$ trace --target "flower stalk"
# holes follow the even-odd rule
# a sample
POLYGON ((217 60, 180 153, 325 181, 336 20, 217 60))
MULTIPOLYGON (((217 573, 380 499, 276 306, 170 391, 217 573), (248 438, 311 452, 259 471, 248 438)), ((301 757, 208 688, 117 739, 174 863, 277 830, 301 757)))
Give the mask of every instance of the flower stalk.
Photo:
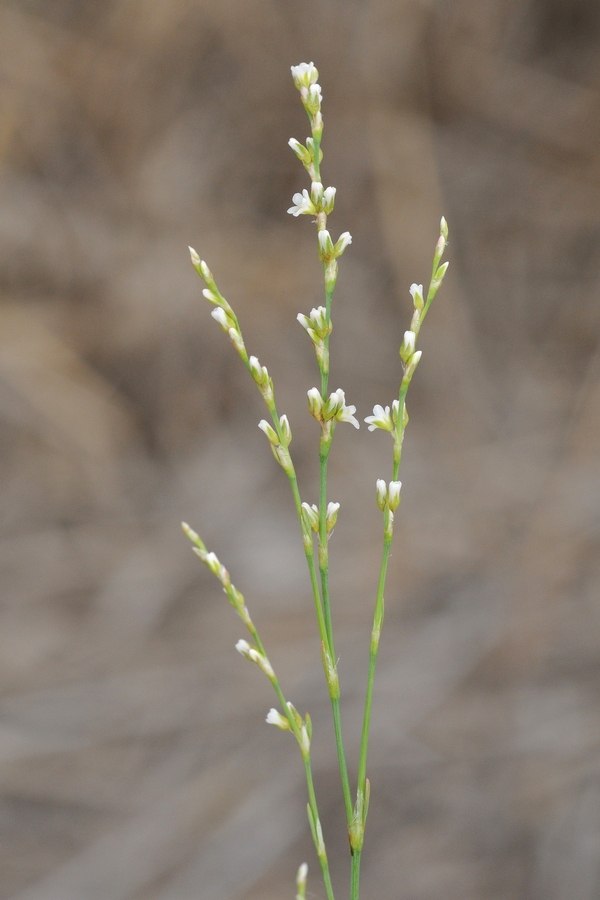
MULTIPOLYGON (((384 594, 393 536, 394 518, 401 500, 401 483, 398 479, 405 431, 408 421, 405 399, 422 354, 417 345, 420 329, 444 277, 448 264, 440 262, 447 244, 448 231, 445 219, 441 219, 439 239, 435 248, 431 278, 426 298, 421 285, 413 284, 410 289, 413 305, 412 320, 399 349, 402 372, 398 396, 388 407, 377 404, 365 420, 370 431, 383 430, 393 438, 391 479, 376 481, 376 501, 383 519, 383 545, 370 640, 368 671, 355 792, 353 797, 343 739, 340 706, 341 689, 335 649, 329 578, 329 544, 341 505, 328 500, 328 465, 336 426, 340 421, 359 427, 355 406, 346 403, 345 393, 341 388, 329 393, 330 361, 330 338, 333 330, 332 304, 338 271, 338 261, 353 240, 349 232, 344 232, 334 241, 328 227, 328 216, 334 211, 336 188, 323 186, 321 175, 323 123, 322 96, 317 70, 312 62, 292 67, 292 76, 309 121, 311 133, 304 144, 292 137, 288 143, 310 177, 310 187, 294 194, 288 213, 296 218, 306 215, 312 216, 317 228, 317 254, 323 270, 324 304, 296 317, 313 345, 321 384, 307 391, 308 412, 319 425, 319 487, 318 505, 302 501, 291 452, 292 430, 287 415, 278 413, 273 382, 266 367, 247 352, 240 324, 229 302, 223 297, 207 264, 190 248, 192 264, 205 283, 203 295, 214 306, 211 315, 229 338, 253 380, 267 408, 269 415, 257 424, 268 441, 273 456, 289 480, 308 569, 321 646, 322 664, 332 709, 332 717, 351 856, 350 900, 359 900, 361 858, 370 796, 367 762, 375 673, 385 609, 384 594)), ((285 696, 241 594, 232 583, 228 571, 187 524, 182 526, 199 558, 219 580, 228 599, 249 632, 252 642, 242 639, 235 645, 239 653, 257 666, 271 682, 280 706, 269 710, 265 721, 282 731, 290 731, 296 739, 304 765, 308 797, 307 807, 309 824, 328 899, 335 900, 311 767, 312 724, 308 713, 303 718, 285 696)), ((307 865, 303 864, 297 872, 297 900, 306 900, 307 865)))

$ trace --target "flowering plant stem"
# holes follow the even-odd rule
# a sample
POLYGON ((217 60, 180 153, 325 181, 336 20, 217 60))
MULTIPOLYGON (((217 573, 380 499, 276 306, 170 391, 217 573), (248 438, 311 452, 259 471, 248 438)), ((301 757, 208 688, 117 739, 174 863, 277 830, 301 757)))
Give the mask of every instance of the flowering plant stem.
MULTIPOLYGON (((292 138, 289 143, 311 177, 311 189, 295 194, 289 214, 314 216, 317 227, 318 253, 324 273, 325 306, 312 310, 309 316, 298 314, 298 319, 313 343, 320 375, 320 391, 315 387, 308 391, 308 410, 320 425, 319 454, 319 506, 303 503, 289 447, 293 436, 287 416, 278 414, 273 383, 266 368, 247 353, 239 321, 228 302, 220 292, 206 263, 190 247, 192 263, 206 284, 203 294, 214 307, 212 315, 226 333, 260 391, 272 422, 262 419, 259 426, 269 440, 271 451, 289 480, 306 556, 321 646, 322 662, 331 703, 336 746, 351 853, 350 900, 359 900, 360 868, 370 789, 366 770, 375 672, 384 613, 384 593, 393 533, 394 514, 400 502, 401 484, 398 479, 405 428, 408 422, 406 396, 422 352, 415 349, 420 328, 449 264, 440 262, 447 243, 447 226, 443 218, 434 256, 432 275, 426 301, 420 284, 410 286, 414 310, 409 332, 405 332, 400 351, 403 373, 398 397, 390 407, 374 406, 373 415, 366 418, 370 430, 386 430, 393 438, 392 481, 377 480, 376 490, 377 503, 383 514, 383 550, 375 603, 357 777, 356 796, 353 802, 341 727, 340 686, 335 649, 330 598, 328 543, 337 519, 339 504, 327 501, 328 462, 337 422, 349 422, 358 428, 354 406, 346 405, 344 390, 338 389, 328 396, 332 299, 337 279, 338 259, 353 240, 347 231, 334 243, 327 228, 327 218, 334 208, 335 187, 322 188, 320 171, 323 122, 321 111, 321 90, 315 65, 302 63, 291 71, 310 123, 311 133, 304 146, 292 138), (315 534, 317 547, 317 565, 315 561, 315 534)), ((311 769, 312 724, 308 714, 303 718, 284 695, 241 594, 231 582, 229 573, 193 530, 184 524, 184 530, 194 545, 194 551, 220 581, 229 600, 249 632, 254 644, 240 640, 235 649, 257 665, 270 680, 283 712, 271 709, 266 722, 295 735, 303 759, 308 795, 308 818, 328 900, 335 900, 311 769)), ((305 899, 307 867, 304 863, 297 873, 297 900, 305 899)))

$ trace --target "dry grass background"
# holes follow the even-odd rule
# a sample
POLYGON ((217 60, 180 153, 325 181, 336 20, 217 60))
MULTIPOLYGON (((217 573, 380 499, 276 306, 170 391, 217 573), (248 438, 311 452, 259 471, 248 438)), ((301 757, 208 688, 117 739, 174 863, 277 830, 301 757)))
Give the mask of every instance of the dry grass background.
MULTIPOLYGON (((186 252, 190 242, 206 258, 242 321, 248 345, 271 370, 290 418, 304 497, 315 500, 314 430, 305 412, 305 392, 316 381, 312 351, 294 316, 320 302, 319 274, 309 222, 285 216, 291 194, 306 182, 285 142, 307 130, 288 66, 315 59, 325 94, 325 180, 339 188, 333 231, 351 230, 355 241, 343 260, 336 301, 332 387, 343 386, 362 416, 393 398, 398 380, 397 347, 409 316, 408 285, 426 278, 441 212, 450 220, 452 270, 424 331, 424 357, 413 389, 403 474, 405 489, 388 593, 370 769, 373 795, 364 868, 364 894, 373 900, 594 900, 600 896, 600 302, 600 9, 595 0, 211 0, 5 0, 0 7, 0 423, 2 600, 0 610, 0 896, 12 900, 277 900, 292 896, 296 866, 311 861, 310 898, 324 897, 307 832, 301 767, 291 740, 264 725, 270 686, 232 650, 241 627, 178 530, 185 517, 227 564, 250 603, 292 701, 314 714, 317 780, 341 898, 347 866, 331 734, 301 549, 286 484, 257 428, 261 401, 206 306, 186 252)), ((372 485, 389 467, 386 437, 339 428, 333 452, 331 496, 343 503, 334 539, 335 605, 348 749, 355 760, 380 538, 372 485)))

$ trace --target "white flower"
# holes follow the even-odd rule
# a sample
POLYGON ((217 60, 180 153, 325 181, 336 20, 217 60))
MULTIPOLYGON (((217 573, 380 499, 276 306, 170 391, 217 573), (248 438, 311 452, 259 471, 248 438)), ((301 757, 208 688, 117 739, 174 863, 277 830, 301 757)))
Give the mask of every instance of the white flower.
POLYGON ((311 200, 313 204, 316 212, 321 206, 324 194, 324 191, 322 183, 314 180, 311 184, 311 200))
POLYGON ((319 247, 322 257, 326 260, 331 259, 334 255, 334 248, 329 231, 325 229, 318 231, 318 239, 319 247))
POLYGON ((231 321, 225 312, 222 307, 217 307, 211 311, 211 315, 221 326, 224 330, 228 332, 232 326, 232 322, 231 321))
POLYGON ((336 191, 336 188, 330 186, 324 190, 323 197, 323 209, 325 213, 330 214, 333 210, 336 191))
POLYGON ((409 364, 415 352, 416 340, 416 335, 414 331, 410 330, 405 332, 402 344, 399 353, 402 360, 405 365, 409 364))
POLYGON ((337 521, 338 513, 340 506, 339 502, 329 502, 327 507, 326 514, 326 529, 328 533, 333 529, 337 521))
POLYGON ((297 88, 308 87, 313 84, 318 80, 318 71, 312 62, 310 63, 301 63, 296 66, 291 66, 291 71, 294 82, 297 88))
POLYGON ((315 386, 307 392, 309 412, 313 416, 318 419, 320 419, 322 415, 323 405, 323 400, 319 391, 315 386))
POLYGON ((338 421, 351 423, 355 427, 358 429, 360 425, 354 414, 357 408, 353 405, 346 405, 345 400, 345 394, 343 390, 339 389, 335 392, 340 400, 340 407, 335 416, 338 421))
POLYGON ((301 506, 303 519, 306 525, 307 529, 310 529, 316 533, 319 531, 319 511, 316 505, 310 505, 306 502, 302 502, 301 506))
POLYGON ((402 483, 399 481, 390 481, 388 489, 388 502, 390 510, 392 511, 396 510, 400 502, 400 494, 402 483))
POLYGON ((373 415, 366 417, 364 421, 369 425, 369 431, 373 431, 377 429, 385 430, 391 433, 394 429, 392 418, 390 412, 390 407, 386 405, 385 409, 380 405, 378 404, 373 407, 373 415))
POLYGON ((296 139, 294 138, 289 138, 288 144, 302 163, 306 165, 311 162, 311 158, 309 150, 296 139))
POLYGON ((336 243, 334 247, 334 252, 336 258, 342 255, 346 248, 352 241, 352 235, 348 232, 344 232, 340 237, 336 243))
POLYGON ((310 85, 308 93, 309 98, 309 102, 318 109, 321 105, 322 101, 322 91, 321 87, 318 83, 314 83, 310 85))
POLYGON ((291 730, 289 721, 275 709, 271 708, 268 713, 266 719, 266 723, 274 725, 282 730, 287 731, 291 730))
POLYGON ((308 193, 307 189, 303 189, 302 193, 297 193, 293 195, 293 206, 288 209, 287 212, 297 217, 301 214, 314 215, 318 212, 317 211, 308 193))
POLYGON ((409 291, 412 297, 413 301, 414 308, 420 311, 424 308, 423 293, 423 285, 419 285, 415 283, 413 283, 410 288, 409 291))
POLYGON ((265 434, 271 443, 275 446, 279 445, 280 442, 277 434, 271 425, 263 418, 258 424, 258 426, 265 434))
POLYGON ((284 439, 288 446, 292 439, 291 429, 287 415, 283 414, 280 418, 280 427, 281 427, 284 439))
POLYGON ((234 648, 242 655, 249 658, 249 653, 251 648, 248 642, 243 639, 239 639, 234 648))

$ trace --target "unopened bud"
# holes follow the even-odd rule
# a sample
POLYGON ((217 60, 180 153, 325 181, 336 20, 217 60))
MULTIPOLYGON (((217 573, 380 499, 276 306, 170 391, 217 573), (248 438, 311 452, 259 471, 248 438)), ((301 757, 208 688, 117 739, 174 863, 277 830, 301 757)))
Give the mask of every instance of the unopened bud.
POLYGON ((309 413, 319 421, 322 421, 323 401, 320 393, 316 387, 311 389, 307 392, 308 402, 309 413))
POLYGON ((279 445, 280 441, 278 436, 276 432, 270 424, 264 419, 258 423, 258 427, 263 431, 269 440, 271 444, 275 446, 279 445))
POLYGON ((326 516, 326 529, 329 534, 332 531, 337 521, 340 504, 336 502, 329 502, 327 507, 326 516))
POLYGON ((386 482, 382 479, 378 479, 376 483, 377 500, 377 504, 379 508, 383 511, 385 508, 387 500, 387 487, 386 482))

